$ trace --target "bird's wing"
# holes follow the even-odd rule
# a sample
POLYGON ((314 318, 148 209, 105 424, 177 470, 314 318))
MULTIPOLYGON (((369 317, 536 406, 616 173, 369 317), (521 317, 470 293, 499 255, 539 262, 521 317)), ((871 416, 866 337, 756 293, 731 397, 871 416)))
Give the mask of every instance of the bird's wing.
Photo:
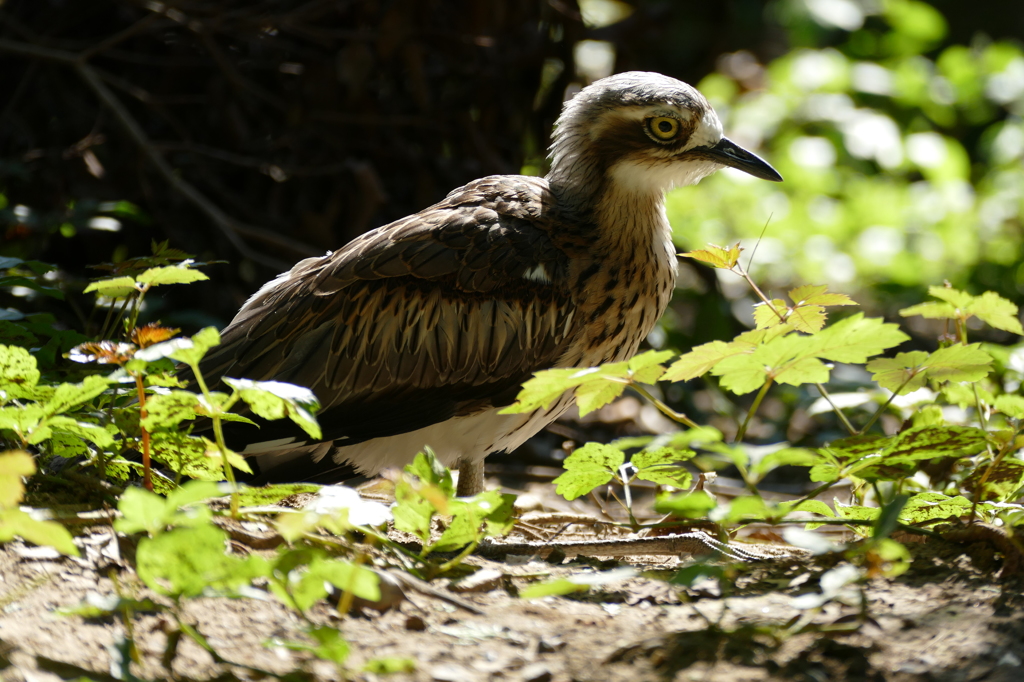
MULTIPOLYGON (((553 202, 542 180, 504 176, 479 180, 450 194, 446 201, 366 234, 329 256, 303 261, 255 294, 222 334, 222 343, 203 364, 204 375, 290 382, 311 388, 322 402, 319 417, 325 440, 342 439, 348 443, 411 431, 456 416, 512 402, 520 384, 536 370, 552 366, 564 352, 573 327, 575 305, 566 283, 567 257, 548 237, 553 202)), ((271 422, 243 437, 236 431, 234 441, 261 442, 299 434, 291 424, 271 422)))

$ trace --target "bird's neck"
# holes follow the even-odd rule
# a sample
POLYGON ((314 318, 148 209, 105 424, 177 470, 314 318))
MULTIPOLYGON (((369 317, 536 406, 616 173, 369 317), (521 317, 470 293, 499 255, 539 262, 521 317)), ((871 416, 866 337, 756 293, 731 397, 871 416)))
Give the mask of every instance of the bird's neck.
MULTIPOLYGON (((547 177, 550 189, 563 209, 575 214, 590 226, 588 251, 617 253, 622 257, 640 251, 651 254, 656 253, 659 261, 664 259, 662 252, 666 247, 671 248, 671 230, 665 214, 665 194, 668 184, 652 183, 649 174, 641 174, 625 164, 607 168, 596 161, 581 155, 571 159, 571 163, 556 163, 547 177)), ((674 250, 670 260, 675 263, 674 250)))

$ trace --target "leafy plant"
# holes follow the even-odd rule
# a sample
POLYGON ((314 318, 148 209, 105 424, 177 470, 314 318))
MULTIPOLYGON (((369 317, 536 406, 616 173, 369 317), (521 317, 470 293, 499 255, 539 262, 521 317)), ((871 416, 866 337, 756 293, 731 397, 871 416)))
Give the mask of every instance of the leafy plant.
POLYGON ((397 482, 395 489, 394 525, 396 529, 412 534, 421 540, 422 548, 419 557, 424 560, 432 553, 460 550, 456 556, 438 566, 427 564, 428 573, 442 574, 458 566, 478 545, 486 537, 503 535, 511 531, 514 496, 492 490, 483 492, 470 498, 456 498, 451 475, 429 448, 416 456, 413 463, 405 468, 406 475, 397 482), (439 517, 449 517, 444 530, 435 538, 434 521, 439 517))
MULTIPOLYGON (((911 306, 900 313, 951 321, 938 350, 902 352, 888 358, 878 356, 910 339, 894 324, 856 314, 829 324, 826 307, 856 305, 848 298, 815 285, 790 289, 790 303, 764 295, 738 261, 742 249, 712 246, 684 255, 743 277, 760 300, 754 314, 755 328, 729 341, 712 341, 684 353, 664 368, 667 352, 645 353, 628 363, 617 363, 590 370, 548 370, 526 383, 511 413, 544 407, 568 390, 586 398, 586 410, 598 409, 629 386, 657 404, 661 411, 697 432, 691 423, 637 384, 641 381, 685 382, 700 377, 738 395, 757 392, 736 432, 734 443, 694 438, 701 450, 735 467, 750 493, 720 505, 700 490, 660 499, 655 509, 684 518, 706 517, 728 525, 753 521, 782 522, 796 509, 823 517, 807 526, 845 522, 860 533, 868 522, 876 525, 859 551, 874 565, 892 564, 887 573, 905 569, 906 555, 888 536, 897 523, 906 528, 943 520, 980 517, 1008 521, 1024 518, 1024 507, 1016 501, 1024 491, 1024 465, 1012 456, 1024 443, 1020 437, 1024 400, 1014 395, 996 395, 984 385, 993 368, 993 356, 979 344, 967 344, 968 320, 975 317, 1007 332, 1022 333, 1016 306, 990 291, 975 297, 947 286, 929 290, 940 302, 911 306), (815 386, 851 435, 814 448, 784 447, 753 460, 741 441, 770 388, 778 384, 815 386), (833 401, 826 388, 835 362, 863 365, 875 382, 880 404, 861 426, 833 401), (822 484, 796 502, 772 505, 762 499, 756 485, 771 470, 786 465, 807 468, 810 480, 822 484), (890 435, 870 431, 896 398, 932 386, 935 403, 920 408, 898 433, 890 435), (857 505, 835 503, 834 510, 815 498, 842 480, 852 480, 857 505), (975 423, 947 423, 941 398, 974 406, 975 423), (951 480, 936 474, 930 491, 917 474, 925 465, 947 461, 955 472, 951 480), (988 416, 998 413, 1004 418, 1000 428, 991 429, 988 416), (877 506, 865 506, 869 493, 877 506)), ((689 449, 640 450, 628 466, 621 447, 589 443, 575 451, 565 462, 566 472, 556 480, 558 493, 572 500, 614 480, 625 489, 631 522, 638 527, 629 504, 629 484, 634 476, 679 488, 689 485, 690 473, 672 466, 673 461, 702 465, 702 456, 689 449)))

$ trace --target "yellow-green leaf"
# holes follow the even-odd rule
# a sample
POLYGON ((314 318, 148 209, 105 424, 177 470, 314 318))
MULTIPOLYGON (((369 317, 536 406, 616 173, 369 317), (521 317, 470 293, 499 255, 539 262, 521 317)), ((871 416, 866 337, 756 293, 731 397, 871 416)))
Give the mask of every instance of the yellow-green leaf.
POLYGON ((728 249, 710 244, 704 249, 679 254, 680 256, 692 258, 717 268, 726 269, 730 269, 734 267, 738 261, 741 249, 738 244, 728 249))

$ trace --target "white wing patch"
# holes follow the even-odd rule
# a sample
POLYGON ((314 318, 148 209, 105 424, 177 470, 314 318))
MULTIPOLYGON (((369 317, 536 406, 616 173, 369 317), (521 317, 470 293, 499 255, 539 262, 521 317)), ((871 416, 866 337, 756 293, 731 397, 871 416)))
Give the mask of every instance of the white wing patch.
POLYGON ((551 279, 543 264, 537 264, 523 273, 522 278, 526 280, 541 283, 550 283, 551 279))

